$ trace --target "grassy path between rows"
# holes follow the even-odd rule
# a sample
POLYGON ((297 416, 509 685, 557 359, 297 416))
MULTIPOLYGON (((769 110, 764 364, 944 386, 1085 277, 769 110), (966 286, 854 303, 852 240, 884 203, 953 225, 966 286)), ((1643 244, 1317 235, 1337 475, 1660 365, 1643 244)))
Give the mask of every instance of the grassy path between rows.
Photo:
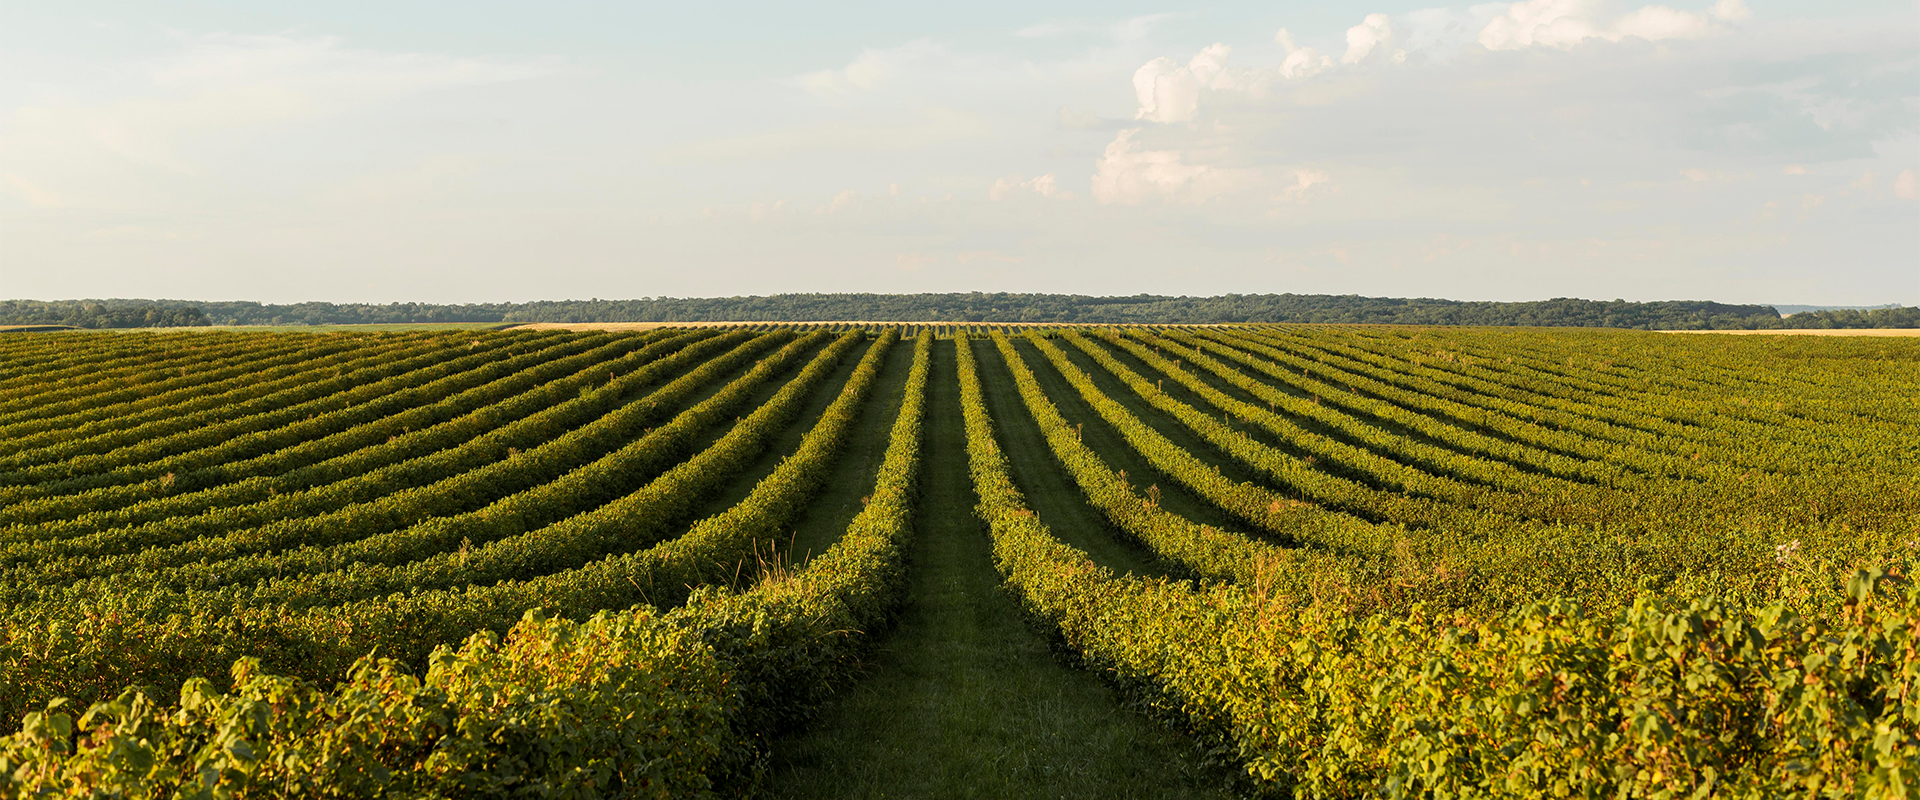
MULTIPOLYGON (((986 401, 1014 480, 1026 497, 1029 506, 1062 542, 1085 551, 1096 562, 1118 573, 1146 576, 1170 576, 1171 568, 1144 547, 1117 537, 1102 512, 1090 505, 1069 473, 1057 461, 1040 428, 1022 398, 1010 366, 992 340, 975 340, 973 345, 986 401)), ((1034 363, 1038 352, 1021 353, 1037 380, 1050 365, 1034 363)), ((1121 455, 1126 446, 1121 440, 1113 455, 1121 455)), ((1136 486, 1146 483, 1139 474, 1132 477, 1136 486)), ((1089 421, 1096 426, 1105 423, 1094 415, 1089 421)), ((1056 396, 1056 407, 1064 401, 1056 396)))
MULTIPOLYGON (((797 449, 806 435, 843 391, 871 342, 861 342, 841 355, 840 360, 807 396, 799 412, 778 432, 768 439, 762 453, 743 469, 724 481, 716 491, 698 504, 686 518, 686 524, 728 511, 751 494, 755 487, 797 449)), ((741 404, 734 420, 724 422, 707 431, 696 453, 704 450, 732 431, 734 427, 798 377, 818 354, 833 342, 828 341, 795 360, 776 378, 756 390, 748 403, 741 404)))
POLYGON ((899 414, 914 355, 914 343, 909 339, 896 342, 886 355, 869 396, 854 423, 823 487, 789 528, 792 538, 777 545, 794 569, 800 568, 838 542, 873 490, 890 441, 891 428, 899 414))
MULTIPOLYGON (((1247 531, 1250 526, 1165 476, 1127 442, 1123 435, 1093 408, 1046 356, 1029 342, 1021 341, 1015 344, 1042 386, 1066 419, 1081 426, 1083 440, 1110 468, 1125 471, 1134 487, 1158 486, 1160 493, 1161 508, 1196 522, 1227 530, 1247 531)), ((1078 366, 1092 377, 1097 387, 1144 422, 1204 462, 1221 466, 1229 477, 1239 482, 1257 479, 1197 436, 1176 419, 1149 416, 1164 415, 1068 342, 1058 340, 1055 344, 1078 366)))
POLYGON ((881 639, 865 679, 843 691, 803 733, 776 742, 768 795, 785 798, 1226 798, 1224 775, 1200 765, 1188 740, 1125 708, 1096 675, 1066 666, 1001 587, 985 529, 970 512, 976 501, 969 479, 951 341, 936 342, 929 401, 918 524, 911 550, 908 594, 896 629, 881 639))

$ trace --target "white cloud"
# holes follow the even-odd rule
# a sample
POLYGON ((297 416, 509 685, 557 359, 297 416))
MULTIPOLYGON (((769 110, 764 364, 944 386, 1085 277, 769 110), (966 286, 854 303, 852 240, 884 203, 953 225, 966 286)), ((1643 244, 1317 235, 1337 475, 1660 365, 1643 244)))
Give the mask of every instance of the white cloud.
POLYGON ((821 215, 835 214, 848 209, 861 200, 861 196, 857 191, 849 189, 839 192, 826 204, 816 207, 815 213, 821 215))
POLYGON ((989 190, 990 199, 996 201, 1008 200, 1025 191, 1029 191, 1042 197, 1056 199, 1071 199, 1071 193, 1062 191, 1058 186, 1056 176, 1051 173, 1029 179, 1022 175, 1015 174, 996 180, 989 190))
POLYGON ((1536 45, 1567 47, 1599 34, 1600 30, 1588 16, 1591 3, 1586 0, 1523 0, 1508 7, 1505 13, 1493 19, 1481 31, 1478 38, 1479 43, 1491 50, 1512 49, 1536 45))
MULTIPOLYGON (((593 59, 595 74, 528 87, 422 94, 518 65, 375 53, 299 35, 290 48, 173 39, 202 56, 74 69, 21 52, 4 94, 39 108, 23 115, 0 106, 0 228, 16 293, 76 297, 87 280, 127 293, 384 299, 792 291, 1069 290, 1093 271, 1114 292, 1316 291, 1497 297, 1586 295, 1840 302, 1827 295, 1912 286, 1910 249, 1920 143, 1911 120, 1911 44, 1863 12, 1797 11, 1817 18, 1745 26, 1745 6, 1723 0, 1622 0, 1522 5, 1548 16, 1525 30, 1531 52, 1490 53, 1475 40, 1516 5, 1510 1, 1365 18, 1366 7, 1322 24, 1205 17, 1233 52, 1113 44, 1135 34, 1106 19, 1048 40, 932 32, 932 44, 874 40, 872 52, 815 43, 806 69, 834 67, 776 84, 732 68, 691 80, 659 72, 657 60, 593 59), (1286 273, 1258 264, 1260 251, 1285 243, 1286 273), (1649 47, 1641 37, 1679 35, 1706 30, 1684 46, 1649 47), (1153 55, 1174 56, 1151 70, 1144 95, 1131 79, 1153 55), (1869 168, 1877 177, 1868 195, 1846 187, 1869 168), (1809 279, 1804 263, 1840 264, 1809 279), (1505 262, 1519 230, 1525 255, 1505 262), (1420 55, 1386 70, 1398 49, 1420 55), (1775 221, 1753 220, 1770 199, 1775 221), (1581 260, 1590 241, 1607 255, 1581 260)), ((673 53, 689 66, 741 55, 687 40, 673 53)), ((982 15, 981 23, 1007 32, 1029 20, 982 15)))
POLYGON ((15 108, 0 142, 0 171, 19 194, 35 186, 34 201, 69 207, 128 210, 178 206, 187 201, 187 187, 203 184, 224 155, 210 140, 230 144, 272 126, 334 118, 404 98, 447 89, 491 85, 552 74, 552 65, 412 53, 383 52, 350 47, 333 37, 247 36, 224 34, 191 38, 181 52, 138 64, 119 84, 77 87, 66 94, 73 100, 15 108))
POLYGON ((1870 191, 1876 183, 1876 176, 1873 171, 1869 170, 1850 183, 1851 188, 1863 192, 1870 191))
POLYGON ((271 88, 277 92, 300 95, 293 99, 298 107, 321 110, 440 88, 482 85, 549 74, 552 70, 547 66, 415 53, 390 53, 347 47, 336 37, 304 38, 223 34, 200 37, 186 53, 154 63, 148 75, 155 85, 165 89, 195 92, 234 88, 271 88))
POLYGON ((1714 18, 1726 22, 1738 22, 1751 18, 1752 13, 1745 5, 1744 0, 1718 0, 1709 12, 1714 18))
POLYGON ((1130 18, 1112 26, 1110 34, 1115 41, 1129 42, 1142 40, 1149 35, 1153 27, 1165 21, 1186 16, 1179 13, 1158 13, 1130 18))
POLYGON ((1181 13, 1157 13, 1138 16, 1110 23, 1098 23, 1081 20, 1048 20, 1016 30, 1013 35, 1020 38, 1039 39, 1050 39, 1084 35, 1098 35, 1120 43, 1135 42, 1145 39, 1155 27, 1164 22, 1189 15, 1181 13))
POLYGON ((1326 173, 1320 171, 1307 169, 1299 169, 1292 172, 1295 180, 1294 185, 1286 187, 1282 192, 1274 196, 1274 201, 1282 203, 1296 203, 1304 201, 1308 189, 1313 186, 1328 183, 1330 179, 1326 173))
POLYGON ((1019 38, 1040 39, 1058 38, 1086 32, 1090 27, 1083 22, 1068 20, 1047 20, 1015 30, 1012 35, 1019 38))
POLYGON ((1479 43, 1490 50, 1505 50, 1536 46, 1568 48, 1588 39, 1617 41, 1630 36, 1652 41, 1701 38, 1717 31, 1715 22, 1728 23, 1751 17, 1742 0, 1720 0, 1705 13, 1681 10, 1659 5, 1648 5, 1627 13, 1607 24, 1597 19, 1602 8, 1598 0, 1523 0, 1512 4, 1486 24, 1478 36, 1479 43))
POLYGON ((1200 91, 1206 88, 1225 88, 1233 83, 1223 68, 1232 48, 1217 42, 1203 49, 1184 66, 1170 58, 1162 57, 1149 62, 1138 69, 1133 76, 1133 83, 1139 107, 1135 118, 1156 122, 1176 122, 1193 120, 1197 114, 1200 91))
POLYGON ((1140 129, 1122 130, 1105 149, 1091 182, 1091 195, 1102 204, 1136 205, 1152 198, 1163 198, 1193 202, 1203 201, 1218 192, 1208 179, 1212 170, 1209 166, 1184 164, 1178 151, 1144 149, 1133 138, 1140 129))
POLYGON ((1708 33, 1711 23, 1706 15, 1692 12, 1681 11, 1661 6, 1647 6, 1628 14, 1615 23, 1614 30, 1619 36, 1634 36, 1651 41, 1698 38, 1708 33))
POLYGON ((843 68, 821 70, 800 75, 792 79, 791 83, 811 93, 825 97, 835 97, 877 90, 884 87, 910 64, 932 54, 937 49, 930 42, 920 41, 898 47, 882 49, 868 48, 843 68))
POLYGON ((1287 29, 1283 28, 1275 34, 1275 42, 1280 44, 1287 54, 1279 70, 1282 77, 1289 79, 1306 78, 1330 68, 1333 63, 1330 57, 1321 55, 1315 48, 1298 46, 1287 29))
POLYGON ((1391 47, 1394 40, 1394 30, 1390 19, 1386 14, 1374 13, 1366 16, 1361 24, 1352 27, 1346 33, 1347 50, 1341 59, 1343 63, 1351 64, 1358 63, 1365 59, 1377 49, 1384 50, 1391 47))
POLYGON ((748 218, 754 222, 763 222, 781 214, 784 210, 787 203, 783 200, 778 200, 772 203, 758 202, 752 204, 749 208, 748 218))

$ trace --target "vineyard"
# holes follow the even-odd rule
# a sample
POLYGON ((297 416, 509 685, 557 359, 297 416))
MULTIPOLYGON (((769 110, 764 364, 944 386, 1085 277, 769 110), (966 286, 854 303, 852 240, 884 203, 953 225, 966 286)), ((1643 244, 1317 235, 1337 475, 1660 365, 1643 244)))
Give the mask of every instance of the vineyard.
MULTIPOLYGON (((1174 743, 1165 758, 1218 778, 1220 794, 1289 797, 1920 797, 1920 461, 1920 340, 1680 336, 1635 331, 1328 326, 754 325, 603 331, 0 333, 0 716, 0 797, 570 797, 806 796, 803 753, 850 725, 849 704, 873 705, 864 725, 908 724, 888 689, 890 657, 931 636, 949 578, 977 564, 993 588, 967 608, 1014 617, 1041 642, 1040 668, 1102 683, 1072 713, 1136 718, 1174 743)), ((967 691, 932 677, 927 693, 967 691)), ((926 796, 993 795, 948 787, 926 796)))

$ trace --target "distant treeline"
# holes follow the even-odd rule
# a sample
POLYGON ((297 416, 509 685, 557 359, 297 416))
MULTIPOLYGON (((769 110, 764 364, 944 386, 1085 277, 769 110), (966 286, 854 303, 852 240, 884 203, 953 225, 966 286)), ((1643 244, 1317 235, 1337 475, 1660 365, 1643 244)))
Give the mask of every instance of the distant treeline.
POLYGON ((1777 327, 1788 328, 1920 328, 1920 307, 1899 307, 1895 306, 1867 309, 1839 309, 1804 312, 1793 314, 1783 319, 1777 327))
POLYGON ((120 300, 39 301, 27 300, 0 300, 0 325, 63 325, 81 328, 133 328, 199 326, 208 325, 209 321, 201 308, 193 304, 164 301, 120 300))
POLYGON ((445 323, 461 322, 482 323, 507 321, 506 314, 523 305, 510 303, 445 305, 422 303, 362 304, 338 304, 322 302, 309 302, 285 305, 274 305, 243 301, 196 303, 215 325, 283 325, 445 323))
POLYGON ((1200 297, 1141 295, 1118 297, 1045 294, 949 293, 945 294, 788 294, 759 297, 661 298, 452 305, 412 303, 376 304, 205 302, 160 300, 0 301, 0 324, 67 324, 82 327, 148 327, 182 325, 276 325, 467 322, 918 321, 935 322, 1176 323, 1262 322, 1514 326, 1558 326, 1657 329, 1920 328, 1920 308, 1904 307, 1810 311, 1782 318, 1772 306, 1724 304, 1706 301, 1598 301, 1564 298, 1526 303, 1291 294, 1200 297))
POLYGON ((1210 297, 1131 296, 1127 297, 993 293, 952 293, 948 294, 793 294, 753 297, 532 302, 516 306, 505 318, 511 321, 534 322, 816 321, 824 320, 1101 323, 1207 323, 1230 322, 1357 323, 1444 325, 1611 327, 1651 329, 1750 329, 1796 327, 1920 327, 1920 308, 1899 308, 1801 314, 1784 319, 1771 306, 1726 304, 1704 301, 1627 302, 1566 299, 1526 302, 1499 302, 1360 297, 1352 295, 1229 295, 1210 297))

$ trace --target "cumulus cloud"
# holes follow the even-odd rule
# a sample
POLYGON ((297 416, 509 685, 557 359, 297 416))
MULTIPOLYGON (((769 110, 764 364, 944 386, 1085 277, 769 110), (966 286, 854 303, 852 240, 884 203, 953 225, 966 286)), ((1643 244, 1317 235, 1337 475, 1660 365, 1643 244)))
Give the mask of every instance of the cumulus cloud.
POLYGON ((1225 71, 1225 62, 1232 49, 1225 44, 1217 43, 1202 49, 1184 66, 1171 58, 1161 57, 1149 62, 1138 69, 1133 76, 1133 83, 1139 107, 1135 118, 1155 122, 1178 122, 1193 120, 1198 112, 1199 97, 1202 89, 1227 87, 1232 83, 1225 71))
POLYGON ((1720 0, 1705 12, 1686 11, 1658 5, 1648 5, 1629 12, 1609 22, 1600 21, 1601 5, 1595 0, 1524 0, 1512 4, 1484 26, 1476 40, 1490 50, 1508 50, 1536 46, 1568 48, 1589 39, 1617 41, 1627 37, 1635 37, 1651 41, 1700 38, 1715 32, 1720 24, 1741 21, 1752 16, 1742 0, 1720 0))
POLYGON ((1718 0, 1709 12, 1715 19, 1727 22, 1738 22, 1751 18, 1751 12, 1746 6, 1744 0, 1718 0))
POLYGON ((1601 31, 1587 15, 1591 3, 1586 0, 1524 0, 1511 4, 1504 13, 1488 22, 1478 36, 1479 43, 1492 50, 1513 49, 1536 45, 1567 47, 1591 37, 1599 35, 1601 31))
POLYGON ((1899 173, 1895 179, 1893 186, 1893 190, 1896 197, 1907 200, 1920 199, 1920 178, 1917 178, 1915 169, 1909 168, 1899 173))
POLYGON ((832 197, 828 203, 815 207, 815 215, 827 215, 839 213, 852 207, 862 199, 859 192, 850 189, 841 191, 832 197))
POLYGON ((749 219, 754 222, 762 222, 777 216, 785 210, 786 200, 778 200, 772 203, 758 202, 752 204, 749 209, 749 219))
MULTIPOLYGON (((1359 63, 1378 50, 1383 52, 1390 49, 1394 40, 1394 31, 1390 18, 1384 13, 1374 13, 1366 16, 1361 24, 1352 27, 1346 33, 1347 50, 1341 59, 1343 63, 1352 64, 1359 63)), ((1398 54, 1400 59, 1404 59, 1404 52, 1398 54)))
POLYGON ((1004 201, 1029 191, 1043 198, 1062 199, 1071 199, 1071 193, 1060 190, 1055 174, 1049 173, 1029 179, 1019 173, 998 179, 989 189, 989 198, 995 201, 1004 201))
MULTIPOLYGON (((1155 58, 1135 71, 1133 81, 1138 107, 1134 119, 1163 123, 1192 121, 1199 116, 1203 96, 1209 92, 1234 92, 1244 95, 1261 95, 1276 76, 1289 80, 1304 79, 1336 67, 1335 61, 1314 48, 1299 45, 1287 28, 1280 28, 1273 39, 1287 53, 1277 71, 1229 68, 1226 63, 1232 48, 1221 42, 1205 47, 1185 64, 1168 57, 1155 58)), ((1376 59, 1400 64, 1406 59, 1407 51, 1393 47, 1398 39, 1392 18, 1381 13, 1370 14, 1346 32, 1347 48, 1339 63, 1353 66, 1376 59)))
POLYGON ((1710 30, 1711 24, 1706 15, 1659 6, 1647 6, 1629 13, 1614 24, 1614 32, 1621 36, 1633 36, 1652 41, 1667 39, 1688 39, 1701 37, 1710 30))
POLYGON ((1320 54, 1315 48, 1298 46, 1287 29, 1282 28, 1275 35, 1275 42, 1281 45, 1287 54, 1279 70, 1282 77, 1289 79, 1306 78, 1332 67, 1333 63, 1331 58, 1320 54))
POLYGON ((1209 179, 1213 170, 1209 166, 1185 164, 1177 150, 1145 150, 1134 138, 1140 129, 1122 130, 1105 149, 1091 182, 1091 194, 1101 204, 1136 205, 1156 197, 1191 202, 1203 201, 1218 192, 1209 179))

